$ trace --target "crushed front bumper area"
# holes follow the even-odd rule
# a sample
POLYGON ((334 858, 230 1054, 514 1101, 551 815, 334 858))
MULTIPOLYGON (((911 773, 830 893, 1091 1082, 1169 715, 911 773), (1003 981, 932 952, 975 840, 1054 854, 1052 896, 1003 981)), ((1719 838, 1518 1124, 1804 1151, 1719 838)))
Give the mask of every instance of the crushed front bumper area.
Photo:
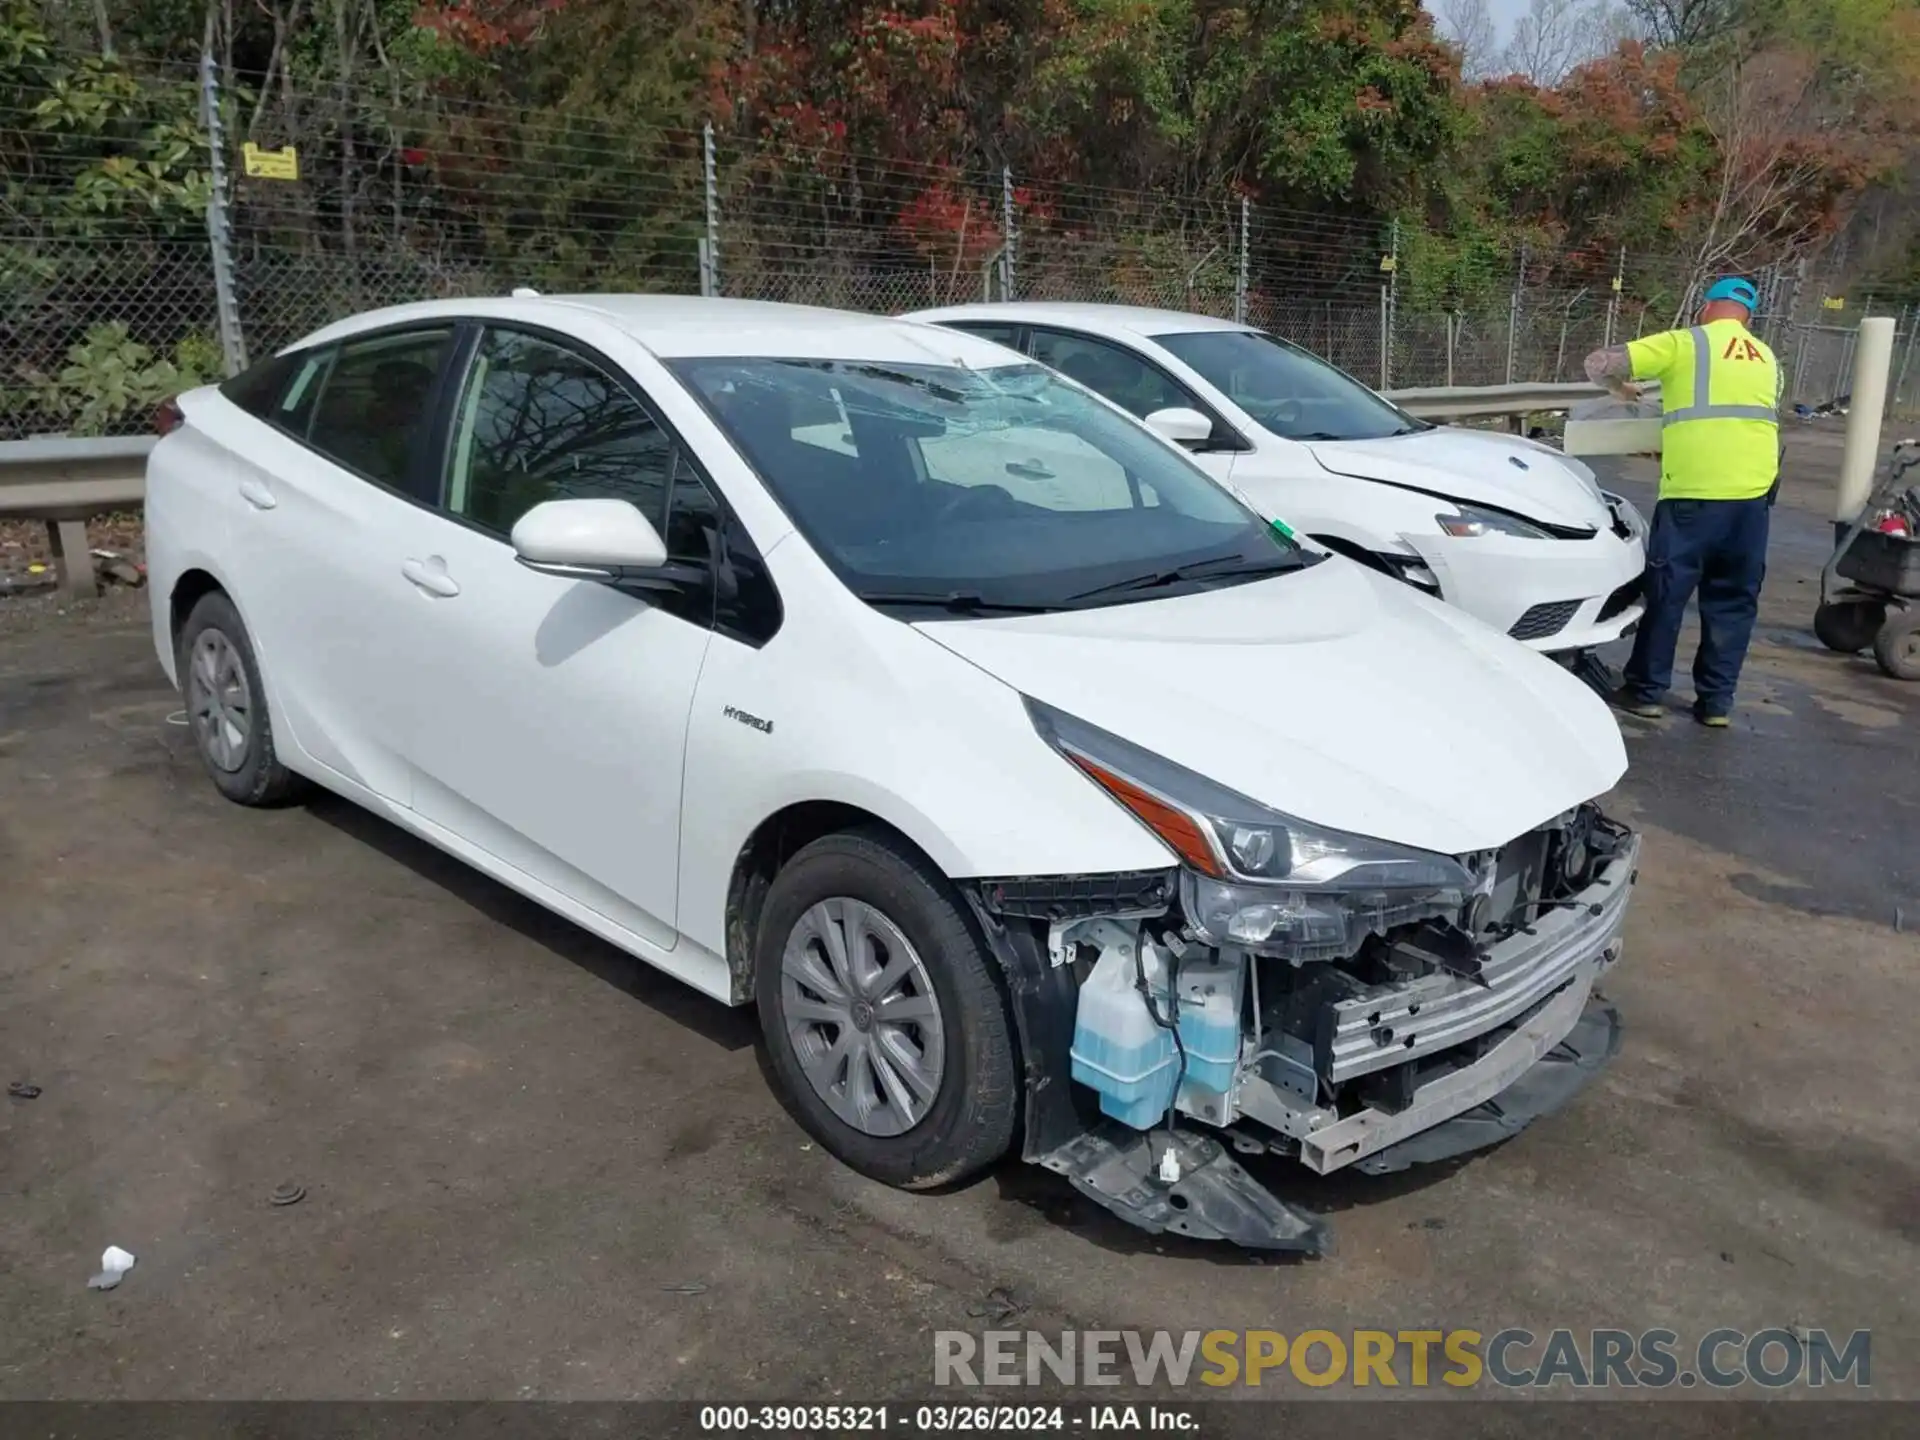
MULTIPOLYGON (((1143 1132, 1107 1120, 1036 1159, 1039 1164, 1066 1177, 1078 1192, 1146 1232, 1228 1242, 1245 1248, 1321 1255, 1332 1250, 1332 1235, 1323 1219, 1307 1207, 1278 1198, 1231 1156, 1216 1138, 1195 1129, 1143 1132), (1156 1178, 1162 1155, 1170 1145, 1180 1161, 1181 1179, 1169 1186, 1156 1178)), ((1417 1165, 1455 1159, 1497 1144, 1563 1107, 1614 1058, 1620 1046, 1621 1024, 1616 1008, 1589 991, 1568 991, 1583 1002, 1572 1025, 1488 1097, 1440 1119, 1436 1112, 1462 1096, 1465 1090, 1431 1097, 1431 1108, 1399 1139, 1397 1126, 1374 1130, 1366 1138, 1383 1141, 1360 1158, 1344 1161, 1366 1174, 1389 1174, 1417 1165)))
POLYGON ((1027 1071, 1026 1159, 1066 1177, 1080 1193, 1146 1231, 1315 1255, 1330 1249, 1330 1232, 1310 1207, 1279 1198, 1236 1159, 1235 1151, 1273 1174, 1290 1161, 1322 1175, 1346 1168, 1377 1174, 1457 1157, 1503 1141, 1569 1102, 1619 1051, 1621 1028, 1618 1012, 1596 992, 1596 983, 1621 954, 1621 933, 1639 854, 1638 836, 1630 836, 1582 888, 1488 950, 1477 978, 1438 974, 1318 1003, 1305 1047, 1297 1036, 1251 1037, 1230 1094, 1181 1095, 1166 1121, 1144 1131, 1099 1114, 1069 1071, 1077 983, 1029 916, 1009 915, 1002 894, 976 893, 973 907, 1009 977, 1027 1071))

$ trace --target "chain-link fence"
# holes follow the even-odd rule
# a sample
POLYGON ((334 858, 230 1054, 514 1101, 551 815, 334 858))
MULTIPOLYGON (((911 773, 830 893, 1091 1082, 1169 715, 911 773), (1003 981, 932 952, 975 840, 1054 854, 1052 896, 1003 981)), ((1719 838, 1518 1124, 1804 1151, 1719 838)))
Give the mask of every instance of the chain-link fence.
MULTIPOLYGON (((1491 254, 1368 219, 1277 209, 1238 195, 1127 192, 838 153, 826 148, 521 112, 512 107, 336 88, 305 98, 216 84, 212 64, 165 73, 108 116, 61 127, 69 98, 29 93, 0 98, 0 158, 18 155, 0 186, 0 435, 139 432, 160 398, 275 350, 344 314, 424 298, 537 290, 709 293, 889 313, 983 298, 1119 302, 1240 318, 1282 334, 1378 388, 1579 379, 1589 350, 1674 323, 1700 282, 1685 257, 1522 248, 1491 254), (217 271, 224 268, 238 334, 222 336, 217 271)), ((1827 399, 1843 390, 1850 329, 1792 321, 1816 303, 1821 287, 1782 267, 1764 272, 1761 328, 1791 366, 1795 398, 1827 399)), ((1897 352, 1903 402, 1920 388, 1908 315, 1897 352)))

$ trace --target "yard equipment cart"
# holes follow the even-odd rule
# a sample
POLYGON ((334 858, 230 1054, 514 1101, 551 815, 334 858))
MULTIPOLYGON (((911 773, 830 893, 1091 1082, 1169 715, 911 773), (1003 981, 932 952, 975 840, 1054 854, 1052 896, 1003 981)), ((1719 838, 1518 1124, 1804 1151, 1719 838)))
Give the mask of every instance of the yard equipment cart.
POLYGON ((1857 653, 1871 646, 1877 663, 1889 677, 1920 682, 1920 486, 1908 487, 1907 476, 1920 462, 1920 440, 1907 439, 1894 446, 1888 474, 1844 534, 1822 573, 1820 603, 1814 618, 1814 633, 1825 647, 1843 653, 1857 653), (1836 589, 1838 579, 1852 582, 1836 589))

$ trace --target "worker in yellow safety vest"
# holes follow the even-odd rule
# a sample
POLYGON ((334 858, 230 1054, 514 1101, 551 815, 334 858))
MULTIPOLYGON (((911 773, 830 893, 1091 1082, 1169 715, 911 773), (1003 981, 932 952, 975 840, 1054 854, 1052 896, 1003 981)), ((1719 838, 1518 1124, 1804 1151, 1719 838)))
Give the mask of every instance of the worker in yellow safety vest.
POLYGON ((1776 356, 1747 328, 1758 303, 1757 291, 1746 279, 1722 278, 1709 287, 1696 324, 1594 352, 1586 360, 1587 376, 1622 398, 1638 398, 1638 382, 1659 381, 1663 414, 1660 491, 1647 543, 1645 610, 1615 703, 1630 716, 1661 718, 1686 605, 1697 588, 1701 635, 1693 666, 1695 718, 1706 727, 1725 728, 1751 635, 1765 573, 1770 512, 1777 490, 1780 457, 1778 415, 1782 378, 1776 356))

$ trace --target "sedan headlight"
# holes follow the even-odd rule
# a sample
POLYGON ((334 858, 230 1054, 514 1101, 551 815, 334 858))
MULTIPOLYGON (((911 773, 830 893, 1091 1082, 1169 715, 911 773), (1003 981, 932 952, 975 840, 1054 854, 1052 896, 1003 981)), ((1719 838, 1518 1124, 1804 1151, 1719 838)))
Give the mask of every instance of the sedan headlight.
POLYGON ((1369 935, 1432 917, 1458 915, 1476 886, 1462 863, 1450 857, 1318 826, 1272 809, 1119 737, 1028 697, 1025 702, 1040 735, 1182 858, 1182 908, 1195 933, 1207 944, 1239 946, 1301 962, 1347 958, 1357 952, 1369 935))
POLYGON ((1457 505, 1457 513, 1442 513, 1435 516, 1436 522, 1444 533, 1458 537, 1474 537, 1495 534, 1534 539, 1552 539, 1550 532, 1509 514, 1463 503, 1457 505))

